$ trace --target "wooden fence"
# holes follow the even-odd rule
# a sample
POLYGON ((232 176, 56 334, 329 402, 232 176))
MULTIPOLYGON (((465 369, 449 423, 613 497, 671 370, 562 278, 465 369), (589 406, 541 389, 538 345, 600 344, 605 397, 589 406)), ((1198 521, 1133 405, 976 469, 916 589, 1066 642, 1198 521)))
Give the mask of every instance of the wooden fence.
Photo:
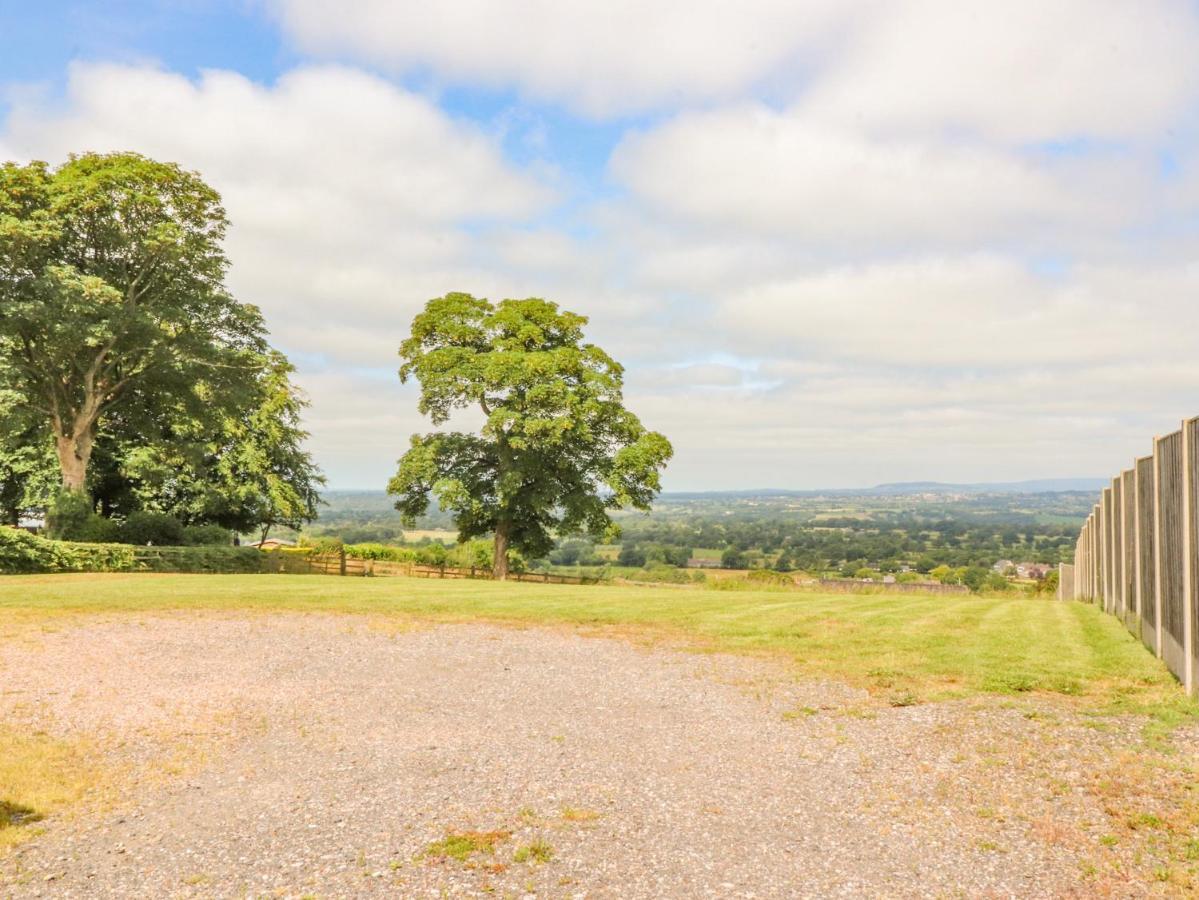
MULTIPOLYGON (((268 571, 295 574, 316 574, 342 576, 375 577, 397 576, 437 578, 490 580, 494 577, 490 568, 438 566, 377 560, 366 560, 349 557, 342 551, 335 554, 320 555, 269 553, 271 560, 265 565, 268 571)), ((523 573, 511 572, 507 580, 523 582, 576 585, 591 585, 599 583, 601 579, 540 573, 523 573)))
POLYGON ((1103 492, 1083 527, 1075 547, 1074 564, 1061 566, 1059 597, 1093 602, 1117 618, 1152 651, 1159 656, 1192 695, 1199 691, 1199 530, 1199 417, 1184 421, 1180 430, 1154 440, 1152 454, 1135 460, 1133 467, 1118 474, 1103 492))

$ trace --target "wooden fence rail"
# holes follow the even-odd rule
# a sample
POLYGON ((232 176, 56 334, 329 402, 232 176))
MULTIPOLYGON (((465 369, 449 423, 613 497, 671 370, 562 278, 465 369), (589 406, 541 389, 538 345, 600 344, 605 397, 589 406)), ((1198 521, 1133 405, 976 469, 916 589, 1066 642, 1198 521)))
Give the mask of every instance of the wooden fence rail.
MULTIPOLYGON (((406 576, 411 577, 492 580, 494 576, 489 568, 438 566, 377 560, 368 560, 349 557, 343 551, 331 554, 288 554, 271 551, 263 569, 267 571, 294 574, 312 574, 366 577, 406 576)), ((540 573, 513 573, 509 573, 508 580, 537 583, 577 585, 599 584, 601 579, 540 573)))
POLYGON ((1199 496, 1199 417, 1186 420, 1178 431, 1154 439, 1152 454, 1135 460, 1133 467, 1116 476, 1100 497, 1081 530, 1075 547, 1073 564, 1061 565, 1059 597, 1092 602, 1123 621, 1126 627, 1160 658, 1192 695, 1199 692, 1199 496))

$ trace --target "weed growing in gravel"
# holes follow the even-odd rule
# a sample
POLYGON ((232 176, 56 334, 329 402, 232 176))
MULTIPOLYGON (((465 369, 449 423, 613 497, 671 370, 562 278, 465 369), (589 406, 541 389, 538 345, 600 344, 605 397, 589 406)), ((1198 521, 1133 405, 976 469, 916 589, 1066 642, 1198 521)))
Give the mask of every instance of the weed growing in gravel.
POLYGON ((599 813, 592 810, 572 807, 563 807, 561 814, 561 818, 565 821, 572 822, 582 822, 593 821, 599 817, 599 813))
POLYGON ((805 706, 792 710, 787 710, 782 713, 782 717, 784 721, 793 721, 817 715, 818 710, 809 706, 805 706))
POLYGON ((450 831, 443 839, 433 842, 427 846, 422 855, 432 859, 453 859, 459 862, 464 862, 477 853, 493 854, 497 844, 511 835, 509 831, 450 831))
POLYGON ((516 863, 524 863, 529 862, 540 864, 549 862, 555 854, 552 846, 541 840, 537 840, 516 850, 513 858, 516 863))

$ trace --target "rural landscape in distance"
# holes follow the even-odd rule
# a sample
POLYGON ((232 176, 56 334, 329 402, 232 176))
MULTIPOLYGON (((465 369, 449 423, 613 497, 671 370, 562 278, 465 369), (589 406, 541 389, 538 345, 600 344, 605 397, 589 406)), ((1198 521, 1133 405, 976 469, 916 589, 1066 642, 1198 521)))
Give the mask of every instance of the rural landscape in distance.
POLYGON ((1191 0, 747 0, 741 3, 345 0, 53 0, 0 7, 0 898, 1123 898, 1199 896, 1199 74, 1199 7, 1191 0))

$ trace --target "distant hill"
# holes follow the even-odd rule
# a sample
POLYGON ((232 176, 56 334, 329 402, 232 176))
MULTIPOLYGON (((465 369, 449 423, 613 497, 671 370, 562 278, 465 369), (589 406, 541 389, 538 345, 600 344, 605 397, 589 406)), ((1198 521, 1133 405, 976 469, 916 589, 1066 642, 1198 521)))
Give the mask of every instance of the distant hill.
MULTIPOLYGON (((664 500, 721 499, 750 499, 760 497, 896 496, 919 494, 1030 494, 1076 492, 1098 492, 1109 484, 1108 480, 1096 478, 1061 478, 1012 482, 948 483, 925 481, 888 483, 866 488, 835 488, 807 490, 773 489, 769 488, 719 491, 664 492, 659 496, 664 500)), ((324 498, 331 507, 363 511, 392 512, 394 499, 381 490, 344 490, 332 489, 324 492, 324 498)))
POLYGON ((1109 484, 1108 480, 1097 478, 1062 478, 1007 482, 959 484, 933 482, 904 482, 878 485, 872 490, 878 493, 898 493, 902 494, 926 492, 933 493, 1053 493, 1082 491, 1089 492, 1101 490, 1109 484))
POLYGON ((868 488, 834 488, 815 490, 762 489, 750 490, 687 492, 663 492, 660 496, 665 500, 712 499, 724 498, 735 499, 747 499, 757 497, 897 496, 916 494, 1026 494, 1084 492, 1097 492, 1109 484, 1108 480, 1097 478, 1058 478, 1014 482, 972 483, 913 482, 887 483, 868 488))

